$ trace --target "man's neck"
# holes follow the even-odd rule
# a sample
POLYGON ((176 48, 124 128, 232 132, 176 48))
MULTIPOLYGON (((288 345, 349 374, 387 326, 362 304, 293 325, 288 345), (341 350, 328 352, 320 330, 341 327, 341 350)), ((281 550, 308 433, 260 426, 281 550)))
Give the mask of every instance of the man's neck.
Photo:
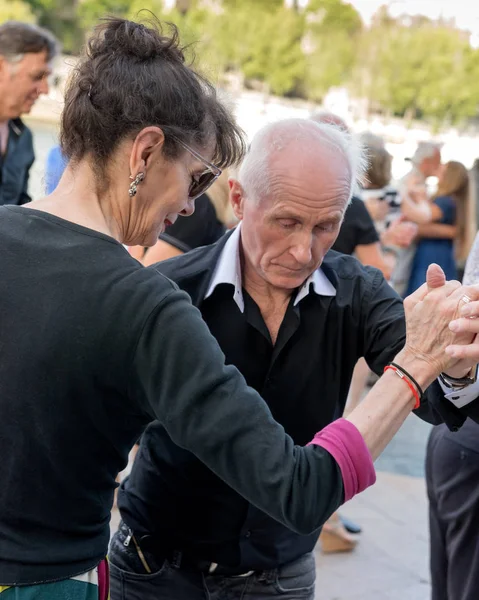
POLYGON ((275 343, 289 303, 294 290, 277 288, 271 285, 258 275, 254 269, 244 257, 242 250, 240 253, 241 259, 242 281, 243 288, 247 291, 248 295, 254 300, 260 310, 262 316, 269 331, 273 344, 275 343))
POLYGON ((256 302, 260 307, 264 306, 279 305, 287 304, 295 290, 274 287, 258 274, 254 268, 245 256, 242 246, 240 241, 240 254, 241 276, 242 285, 249 295, 254 298, 256 302))

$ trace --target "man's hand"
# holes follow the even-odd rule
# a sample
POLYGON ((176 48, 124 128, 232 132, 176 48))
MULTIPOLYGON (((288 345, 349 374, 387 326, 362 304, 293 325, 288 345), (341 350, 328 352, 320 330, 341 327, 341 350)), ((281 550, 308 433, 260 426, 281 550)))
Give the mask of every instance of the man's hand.
MULTIPOLYGON (((471 343, 476 335, 468 331, 455 332, 450 329, 450 322, 458 317, 460 309, 464 304, 463 299, 466 295, 472 300, 479 300, 479 288, 473 287, 464 287, 457 281, 446 281, 442 269, 437 265, 432 264, 429 268, 427 274, 427 282, 413 294, 404 300, 406 319, 406 345, 397 360, 407 361, 411 369, 417 370, 424 383, 428 384, 442 372, 447 372, 452 375, 451 368, 455 372, 460 368, 464 374, 464 364, 459 361, 457 357, 445 352, 447 347, 471 343)), ((406 363, 401 365, 407 369, 406 363)), ((479 356, 479 345, 477 351, 479 356)))

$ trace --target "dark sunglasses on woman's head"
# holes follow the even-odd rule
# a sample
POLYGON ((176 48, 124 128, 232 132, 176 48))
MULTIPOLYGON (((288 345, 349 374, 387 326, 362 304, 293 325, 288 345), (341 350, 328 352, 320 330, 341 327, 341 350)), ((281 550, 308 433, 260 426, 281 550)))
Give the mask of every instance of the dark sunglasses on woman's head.
POLYGON ((188 196, 189 200, 194 200, 203 194, 214 182, 221 174, 222 170, 202 157, 201 155, 185 143, 178 139, 174 138, 179 144, 200 162, 201 162, 206 166, 206 170, 199 175, 192 176, 192 180, 189 187, 188 196))

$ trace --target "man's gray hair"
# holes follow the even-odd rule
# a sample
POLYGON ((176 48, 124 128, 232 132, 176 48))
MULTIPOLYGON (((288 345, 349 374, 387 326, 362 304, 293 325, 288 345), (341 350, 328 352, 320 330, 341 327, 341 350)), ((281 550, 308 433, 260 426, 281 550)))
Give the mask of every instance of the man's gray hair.
POLYGON ((420 141, 414 154, 411 159, 411 162, 416 166, 420 165, 424 159, 432 158, 435 154, 437 152, 441 150, 441 146, 439 143, 431 141, 420 141))
POLYGON ((362 181, 367 164, 366 156, 360 141, 343 128, 333 124, 297 118, 283 120, 266 125, 255 136, 252 141, 247 154, 239 170, 238 179, 246 194, 258 200, 269 194, 270 190, 269 170, 272 156, 287 149, 291 143, 302 142, 306 144, 317 143, 329 148, 345 157, 348 164, 351 176, 349 201, 358 183, 362 181))
POLYGON ((0 25, 0 56, 3 56, 9 63, 14 64, 20 62, 26 53, 35 53, 46 52, 48 62, 53 59, 59 50, 59 46, 55 37, 48 31, 36 25, 14 21, 8 21, 0 25))

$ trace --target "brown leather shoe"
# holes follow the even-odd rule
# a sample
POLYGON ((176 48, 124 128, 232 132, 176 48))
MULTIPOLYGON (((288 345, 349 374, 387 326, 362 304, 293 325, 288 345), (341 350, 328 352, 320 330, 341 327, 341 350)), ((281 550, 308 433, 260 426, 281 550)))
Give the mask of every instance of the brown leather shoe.
POLYGON ((321 549, 324 554, 343 552, 351 552, 357 544, 357 540, 352 535, 348 533, 341 521, 338 514, 334 513, 324 525, 319 538, 321 545, 321 549))

